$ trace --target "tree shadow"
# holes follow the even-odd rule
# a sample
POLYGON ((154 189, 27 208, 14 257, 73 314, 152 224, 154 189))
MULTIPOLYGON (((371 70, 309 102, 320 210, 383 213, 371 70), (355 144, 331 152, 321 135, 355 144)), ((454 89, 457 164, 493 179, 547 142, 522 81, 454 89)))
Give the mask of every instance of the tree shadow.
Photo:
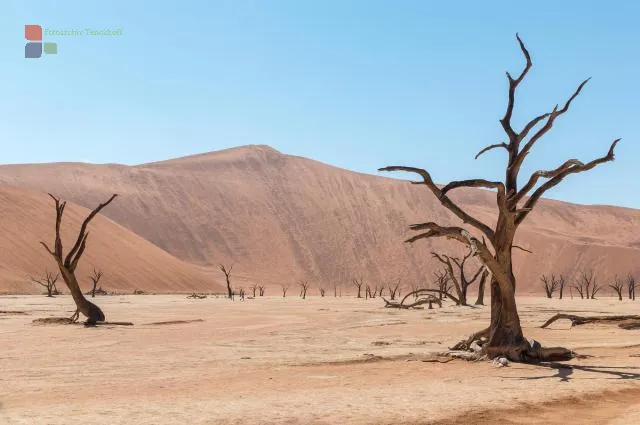
POLYGON ((640 373, 631 371, 631 370, 638 371, 640 367, 626 366, 614 367, 602 366, 574 365, 555 362, 536 363, 535 366, 556 370, 556 374, 549 376, 519 377, 520 380, 533 380, 558 378, 560 382, 569 382, 572 378, 574 370, 590 373, 609 375, 604 379, 640 380, 640 373))

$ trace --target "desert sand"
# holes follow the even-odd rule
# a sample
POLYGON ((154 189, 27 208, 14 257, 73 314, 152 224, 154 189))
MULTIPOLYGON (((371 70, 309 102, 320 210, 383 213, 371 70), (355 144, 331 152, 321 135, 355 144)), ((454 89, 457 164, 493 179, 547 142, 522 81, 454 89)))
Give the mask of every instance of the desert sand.
MULTIPOLYGON (((263 145, 241 147, 154 163, 137 165, 60 163, 0 166, 1 232, 0 292, 38 293, 41 289, 26 280, 25 275, 40 273, 53 263, 38 242, 53 237, 54 208, 45 192, 51 192, 78 206, 91 209, 116 192, 119 196, 92 225, 87 256, 81 263, 79 276, 87 276, 93 265, 103 268, 105 288, 132 293, 135 288, 151 292, 218 291, 223 280, 217 264, 234 264, 235 283, 243 285, 258 281, 276 289, 281 282, 294 283, 299 279, 321 282, 349 284, 353 278, 390 282, 400 278, 406 285, 431 279, 432 272, 441 265, 429 255, 433 249, 457 255, 463 254, 460 244, 438 240, 421 241, 410 246, 401 242, 413 233, 407 227, 412 223, 431 221, 459 226, 460 221, 448 214, 427 188, 392 178, 357 173, 300 157, 288 155, 263 145)), ((519 293, 542 294, 541 273, 564 273, 571 280, 584 268, 592 268, 602 284, 616 274, 640 273, 640 241, 636 233, 640 225, 640 210, 608 206, 587 206, 543 199, 517 232, 516 243, 534 253, 515 251, 514 261, 519 293)), ((495 195, 487 190, 458 190, 451 193, 464 209, 488 223, 495 219, 495 195)), ((429 167, 429 159, 409 165, 429 167)), ((69 222, 77 230, 78 221, 70 215, 69 222)), ((89 288, 87 277, 79 283, 89 288)))
POLYGON ((406 311, 384 309, 381 299, 365 300, 350 296, 300 299, 293 288, 290 298, 272 296, 236 301, 212 297, 195 301, 178 295, 103 296, 95 299, 111 321, 134 321, 134 326, 105 326, 84 329, 81 325, 33 325, 34 318, 70 316, 75 307, 70 296, 0 296, 0 371, 0 424, 29 424, 257 424, 352 424, 356 425, 409 424, 640 424, 640 331, 623 330, 613 325, 587 325, 570 328, 568 322, 557 322, 550 330, 538 327, 554 313, 599 314, 637 313, 637 302, 607 298, 592 300, 519 297, 519 308, 525 334, 549 346, 563 345, 589 357, 575 359, 565 364, 528 365, 514 364, 499 368, 486 361, 468 362, 435 356, 463 337, 488 325, 489 308, 456 307, 447 302, 443 308, 406 311))

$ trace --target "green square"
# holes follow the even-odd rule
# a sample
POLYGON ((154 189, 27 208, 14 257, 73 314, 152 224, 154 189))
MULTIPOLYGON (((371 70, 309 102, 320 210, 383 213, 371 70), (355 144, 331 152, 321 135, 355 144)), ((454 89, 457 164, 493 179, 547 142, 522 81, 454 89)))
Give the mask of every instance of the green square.
POLYGON ((51 42, 45 42, 44 45, 44 53, 47 54, 57 54, 57 43, 51 42))

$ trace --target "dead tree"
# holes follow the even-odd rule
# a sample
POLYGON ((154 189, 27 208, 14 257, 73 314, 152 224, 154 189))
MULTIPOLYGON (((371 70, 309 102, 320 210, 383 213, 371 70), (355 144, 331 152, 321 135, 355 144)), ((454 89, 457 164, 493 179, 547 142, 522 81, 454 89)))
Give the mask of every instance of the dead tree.
POLYGON ((290 285, 288 284, 281 284, 282 292, 283 299, 284 298, 286 298, 286 295, 290 285))
POLYGON ((433 309, 433 304, 436 304, 442 307, 442 300, 435 296, 431 294, 425 294, 424 291, 428 291, 428 289, 419 289, 417 296, 412 291, 404 297, 402 299, 400 302, 396 302, 388 300, 381 296, 385 303, 385 308, 412 309, 419 309, 423 308, 422 305, 427 304, 429 309, 433 309), (406 300, 412 296, 414 296, 414 302, 410 303, 406 303, 406 300))
POLYGON ((484 296, 486 283, 490 278, 490 273, 486 266, 480 278, 480 282, 479 282, 477 298, 475 304, 476 305, 484 305, 484 296))
POLYGON ((301 290, 300 293, 300 297, 302 297, 302 299, 306 299, 306 295, 309 287, 309 282, 304 280, 300 280, 298 284, 299 285, 301 290))
POLYGON ((541 277, 541 281, 543 282, 545 293, 547 298, 551 299, 554 292, 556 291, 558 284, 557 279, 556 281, 555 275, 551 275, 551 277, 546 276, 548 275, 543 274, 541 277))
POLYGON ((560 274, 557 280, 558 283, 559 299, 563 299, 563 293, 566 281, 564 276, 560 274))
POLYGON ((319 289, 320 296, 323 297, 325 296, 326 289, 323 287, 321 286, 317 289, 319 289))
POLYGON ((635 277, 630 273, 629 273, 626 278, 626 282, 628 294, 629 299, 634 300, 635 300, 635 291, 638 285, 636 282, 635 277))
POLYGON ((581 298, 582 299, 584 299, 585 295, 585 290, 584 283, 580 277, 575 283, 573 286, 577 291, 581 298))
MULTIPOLYGON (((439 270, 433 273, 435 280, 435 285, 438 290, 438 296, 441 301, 444 296, 449 296, 451 287, 451 282, 449 273, 446 269, 444 270, 439 270)), ((415 288, 414 291, 419 290, 419 288, 415 288)))
POLYGON ((45 242, 41 242, 42 246, 52 255, 56 262, 63 280, 69 289, 76 305, 77 310, 72 317, 72 321, 76 321, 81 313, 88 318, 85 323, 88 326, 92 326, 99 322, 105 321, 105 315, 99 307, 86 299, 81 290, 76 277, 75 272, 79 262, 85 250, 89 233, 88 234, 87 228, 92 219, 104 208, 108 205, 116 198, 117 194, 112 195, 107 201, 98 205, 85 219, 81 225, 79 233, 73 246, 69 252, 65 256, 63 252, 63 246, 60 231, 63 214, 66 206, 66 201, 62 201, 51 194, 48 195, 55 201, 56 212, 55 233, 54 249, 52 250, 45 242))
POLYGON ((239 296, 241 301, 244 301, 245 299, 245 290, 242 286, 239 291, 239 296))
POLYGON ((388 284, 387 287, 389 293, 390 299, 392 301, 396 299, 396 296, 400 296, 398 294, 400 287, 400 279, 399 279, 394 283, 396 284, 388 284))
POLYGON ((622 301, 622 294, 625 287, 625 283, 624 280, 620 278, 616 275, 613 280, 613 282, 609 285, 615 292, 618 296, 619 301, 622 301))
POLYGON ((465 272, 465 264, 474 252, 470 249, 461 259, 457 257, 451 257, 447 255, 432 252, 432 256, 445 265, 449 275, 449 278, 453 285, 456 292, 457 299, 459 300, 460 305, 467 305, 467 297, 468 287, 473 284, 483 270, 484 266, 480 266, 471 279, 467 279, 465 272))
POLYGON ((593 270, 585 270, 581 272, 578 282, 574 286, 579 293, 581 298, 590 299, 595 299, 595 296, 601 288, 596 277, 595 276, 593 270))
POLYGON ((511 122, 515 103, 516 90, 532 66, 531 57, 522 40, 517 36, 520 48, 526 60, 526 66, 515 79, 507 72, 509 86, 506 113, 500 121, 508 141, 490 145, 481 150, 475 158, 493 149, 503 149, 508 153, 504 181, 491 181, 483 179, 474 179, 455 181, 442 186, 436 185, 428 172, 424 169, 404 166, 386 166, 379 171, 404 171, 418 174, 422 179, 414 184, 424 184, 446 208, 464 223, 472 227, 475 234, 460 226, 446 226, 433 222, 428 222, 411 225, 411 229, 420 233, 408 239, 410 243, 426 238, 441 237, 452 239, 468 246, 491 273, 491 319, 489 328, 475 334, 475 338, 488 337, 487 342, 483 346, 482 352, 490 357, 501 355, 515 361, 558 360, 573 358, 573 352, 563 348, 542 349, 538 343, 532 344, 523 336, 515 298, 516 281, 513 271, 513 250, 518 247, 515 243, 516 231, 546 192, 557 185, 569 175, 588 171, 601 164, 614 160, 614 149, 620 139, 613 141, 606 155, 586 163, 571 158, 554 169, 536 171, 528 178, 523 186, 519 187, 518 178, 522 165, 534 146, 552 127, 557 119, 568 111, 572 102, 579 94, 589 79, 582 82, 564 105, 554 107, 551 112, 544 113, 532 119, 520 130, 515 130, 511 122), (463 188, 482 188, 495 190, 497 213, 495 225, 491 227, 466 211, 447 195, 452 189, 463 188), (488 246, 483 244, 478 235, 486 239, 488 246))
POLYGON ((218 266, 225 276, 226 283, 227 287, 228 298, 233 300, 233 292, 231 284, 231 274, 233 266, 232 266, 227 270, 225 266, 221 264, 218 266))
POLYGON ((334 298, 337 297, 338 297, 338 284, 334 283, 333 285, 334 293, 334 298))
POLYGON ((357 298, 362 298, 361 293, 362 287, 364 283, 364 279, 360 278, 362 279, 353 279, 353 283, 354 285, 357 289, 357 298))
POLYGON ((92 274, 89 276, 92 281, 92 287, 91 294, 92 298, 95 298, 95 294, 96 292, 97 286, 103 274, 102 270, 97 270, 94 266, 92 274))
POLYGON ((39 278, 29 277, 31 281, 45 288, 47 292, 47 297, 52 297, 57 294, 56 283, 60 275, 57 273, 55 274, 46 270, 43 278, 39 278))
POLYGON ((264 296, 265 292, 265 286, 263 285, 259 285, 258 287, 259 295, 260 297, 264 296))
POLYGON ((254 284, 251 285, 252 295, 253 298, 257 297, 256 296, 256 292, 258 288, 258 285, 254 283, 254 284))

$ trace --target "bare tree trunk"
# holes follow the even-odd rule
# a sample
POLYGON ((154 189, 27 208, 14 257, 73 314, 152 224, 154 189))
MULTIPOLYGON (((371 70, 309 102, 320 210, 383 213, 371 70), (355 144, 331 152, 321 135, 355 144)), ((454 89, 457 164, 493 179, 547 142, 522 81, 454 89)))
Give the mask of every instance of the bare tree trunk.
POLYGON ((489 270, 485 269, 480 279, 478 292, 477 299, 475 303, 475 305, 484 305, 484 299, 485 285, 487 280, 490 276, 488 275, 490 275, 489 270))

